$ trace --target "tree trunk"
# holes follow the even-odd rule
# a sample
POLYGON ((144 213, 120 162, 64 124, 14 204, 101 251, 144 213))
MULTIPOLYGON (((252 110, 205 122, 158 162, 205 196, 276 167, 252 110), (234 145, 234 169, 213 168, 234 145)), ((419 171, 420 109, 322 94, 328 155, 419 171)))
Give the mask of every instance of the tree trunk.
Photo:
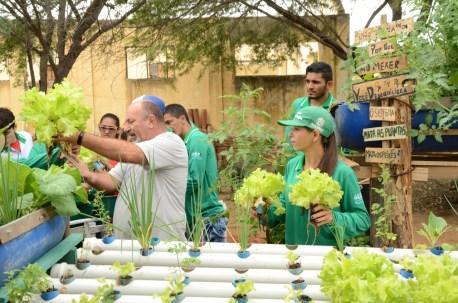
POLYGON ((396 21, 402 19, 402 0, 389 0, 388 3, 391 9, 393 14, 392 17, 392 21, 396 21))
POLYGON ((39 69, 40 75, 39 86, 39 90, 44 92, 48 91, 47 90, 48 67, 48 54, 45 52, 43 52, 40 57, 40 64, 39 69))

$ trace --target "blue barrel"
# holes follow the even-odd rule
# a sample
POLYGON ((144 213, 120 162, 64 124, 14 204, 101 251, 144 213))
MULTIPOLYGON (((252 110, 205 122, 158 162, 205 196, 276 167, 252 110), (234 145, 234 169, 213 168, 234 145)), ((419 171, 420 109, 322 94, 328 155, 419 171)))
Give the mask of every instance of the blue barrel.
MULTIPOLYGON (((434 136, 427 136, 425 140, 419 144, 417 138, 412 138, 414 152, 458 152, 458 136, 454 135, 455 136, 442 136, 443 143, 439 142, 435 140, 434 136)), ((432 125, 437 125, 437 111, 429 110, 420 110, 414 114, 412 120, 412 128, 419 129, 419 125, 426 122, 425 121, 428 114, 432 114, 432 125)), ((449 128, 458 129, 458 118, 453 125, 449 128)))
POLYGON ((7 280, 6 272, 16 269, 19 269, 29 264, 34 262, 47 252, 58 244, 62 240, 68 220, 62 216, 56 216, 51 219, 37 226, 33 229, 4 244, 0 244, 0 288, 7 280))
POLYGON ((364 128, 380 127, 383 123, 380 121, 373 121, 369 120, 369 102, 353 102, 360 108, 358 109, 350 110, 347 104, 343 103, 338 104, 334 110, 334 116, 336 121, 337 133, 337 144, 345 148, 358 151, 364 151, 365 147, 381 147, 382 145, 381 141, 368 142, 364 142, 363 133, 364 128))
MULTIPOLYGON (((365 142, 362 133, 364 128, 381 127, 382 121, 373 121, 369 120, 369 102, 354 102, 360 108, 351 111, 345 103, 338 104, 333 110, 337 128, 337 143, 342 147, 358 151, 364 151, 365 147, 381 147, 383 141, 365 142)), ((412 138, 413 152, 458 152, 458 136, 442 136, 443 143, 436 141, 433 136, 427 136, 423 143, 418 143, 417 138, 412 138)), ((419 129, 419 124, 425 123, 426 115, 431 114, 433 118, 432 125, 437 124, 437 112, 430 110, 421 110, 413 114, 412 121, 412 129, 419 129)), ((458 120, 450 127, 454 129, 458 128, 458 120)))

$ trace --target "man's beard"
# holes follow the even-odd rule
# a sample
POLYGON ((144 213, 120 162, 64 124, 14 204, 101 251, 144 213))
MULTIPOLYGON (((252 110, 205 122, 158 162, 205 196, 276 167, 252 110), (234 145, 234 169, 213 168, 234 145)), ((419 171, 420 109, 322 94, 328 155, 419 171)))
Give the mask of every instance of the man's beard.
POLYGON ((327 91, 323 90, 323 91, 320 95, 314 96, 309 96, 309 99, 314 100, 320 99, 327 94, 327 91))

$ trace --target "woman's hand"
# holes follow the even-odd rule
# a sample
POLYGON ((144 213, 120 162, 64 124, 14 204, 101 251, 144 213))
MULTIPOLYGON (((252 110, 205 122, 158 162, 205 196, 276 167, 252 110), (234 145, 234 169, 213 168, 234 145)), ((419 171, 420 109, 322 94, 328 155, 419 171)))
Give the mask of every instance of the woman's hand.
POLYGON ((312 214, 311 218, 316 226, 319 227, 323 225, 328 224, 333 222, 333 215, 332 210, 323 206, 319 205, 315 205, 312 209, 312 214))
POLYGON ((68 162, 71 166, 75 167, 79 170, 82 177, 85 178, 90 174, 90 171, 88 167, 84 162, 80 160, 76 157, 74 155, 70 155, 68 158, 67 156, 68 162))

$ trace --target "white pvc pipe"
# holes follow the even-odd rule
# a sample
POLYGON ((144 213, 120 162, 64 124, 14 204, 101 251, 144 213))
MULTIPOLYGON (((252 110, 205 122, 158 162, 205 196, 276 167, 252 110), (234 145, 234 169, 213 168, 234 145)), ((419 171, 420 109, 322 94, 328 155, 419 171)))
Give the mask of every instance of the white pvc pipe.
MULTIPOLYGON (((86 238, 83 244, 83 248, 90 250, 98 248, 105 251, 109 250, 126 251, 131 251, 138 252, 140 249, 140 244, 135 240, 116 240, 110 244, 104 244, 101 239, 93 238, 86 238)), ((399 260, 405 257, 413 257, 417 254, 431 254, 430 250, 405 249, 395 248, 393 252, 389 253, 384 252, 382 248, 368 247, 346 247, 344 252, 351 252, 356 249, 365 249, 371 253, 375 253, 384 255, 392 260, 399 260)), ((261 244, 255 243, 250 246, 249 251, 253 254, 276 254, 285 255, 289 250, 286 245, 274 244, 261 244)), ((214 243, 207 243, 199 249, 201 249, 202 254, 209 253, 236 253, 239 249, 239 243, 214 243)), ((306 245, 299 245, 294 251, 297 255, 306 256, 323 256, 333 249, 331 246, 306 245)), ((158 252, 167 252, 170 247, 180 242, 161 242, 153 248, 158 252)), ((452 257, 458 258, 458 251, 449 252, 452 257)), ((187 243, 188 247, 191 247, 192 243, 187 243)))
MULTIPOLYGON (((195 267, 228 268, 267 269, 287 269, 288 260, 283 255, 265 255, 257 254, 244 259, 239 258, 235 253, 230 254, 222 253, 217 254, 203 254, 198 258, 202 263, 195 267)), ((175 267, 179 266, 176 255, 168 252, 155 252, 148 256, 141 256, 139 252, 105 251, 101 254, 95 255, 91 252, 86 250, 83 255, 93 264, 100 265, 110 265, 117 261, 121 263, 134 262, 136 266, 171 266, 175 267)), ((323 256, 301 256, 300 261, 303 269, 314 270, 319 270, 323 262, 323 256)), ((181 252, 178 257, 181 263, 183 259, 189 256, 181 252)), ((78 249, 77 254, 79 258, 82 254, 83 249, 78 249)))
MULTIPOLYGON (((152 296, 141 296, 123 295, 120 299, 116 300, 116 303, 162 303, 160 298, 152 298, 152 296)), ((208 298, 204 297, 186 297, 184 301, 186 303, 227 303, 229 299, 227 298, 222 298, 212 297, 208 298)), ((54 303, 70 303, 74 300, 79 300, 80 295, 66 294, 61 294, 53 300, 47 302, 54 303)), ((250 297, 249 303, 276 303, 283 302, 282 300, 266 299, 251 299, 250 297)), ((329 301, 313 301, 316 303, 325 303, 329 301)))
MULTIPOLYGON (((235 279, 242 277, 249 279, 257 283, 287 284, 299 277, 291 274, 285 269, 251 269, 242 275, 229 268, 197 268, 186 274, 193 282, 231 282, 235 279)), ((109 279, 116 279, 117 275, 115 271, 108 265, 91 265, 85 271, 78 270, 75 266, 64 263, 60 263, 53 266, 51 270, 51 277, 58 278, 67 270, 71 270, 77 279, 95 279, 103 277, 109 279)), ((132 273, 133 279, 144 280, 165 280, 171 273, 174 268, 159 266, 144 266, 132 273)), ((319 274, 319 270, 306 270, 300 275, 308 285, 314 284, 316 285, 320 284, 319 274)))
MULTIPOLYGON (((224 283, 212 282, 192 282, 183 290, 186 297, 221 297, 227 300, 231 297, 234 291, 233 285, 228 282, 224 283)), ((160 294, 163 290, 168 285, 167 281, 134 280, 126 286, 117 286, 116 288, 126 295, 138 295, 149 296, 155 294, 160 294)), ((78 294, 85 293, 92 294, 96 292, 101 283, 93 279, 77 279, 71 283, 66 285, 61 285, 58 279, 52 279, 54 286, 59 289, 65 286, 65 293, 70 294, 78 294)), ((254 291, 249 293, 249 298, 270 299, 283 299, 287 293, 287 288, 277 284, 256 283, 254 291)), ((314 299, 324 300, 327 298, 321 293, 319 285, 310 285, 305 288, 304 293, 314 299)), ((107 279, 106 282, 114 284, 116 282, 107 279)))

